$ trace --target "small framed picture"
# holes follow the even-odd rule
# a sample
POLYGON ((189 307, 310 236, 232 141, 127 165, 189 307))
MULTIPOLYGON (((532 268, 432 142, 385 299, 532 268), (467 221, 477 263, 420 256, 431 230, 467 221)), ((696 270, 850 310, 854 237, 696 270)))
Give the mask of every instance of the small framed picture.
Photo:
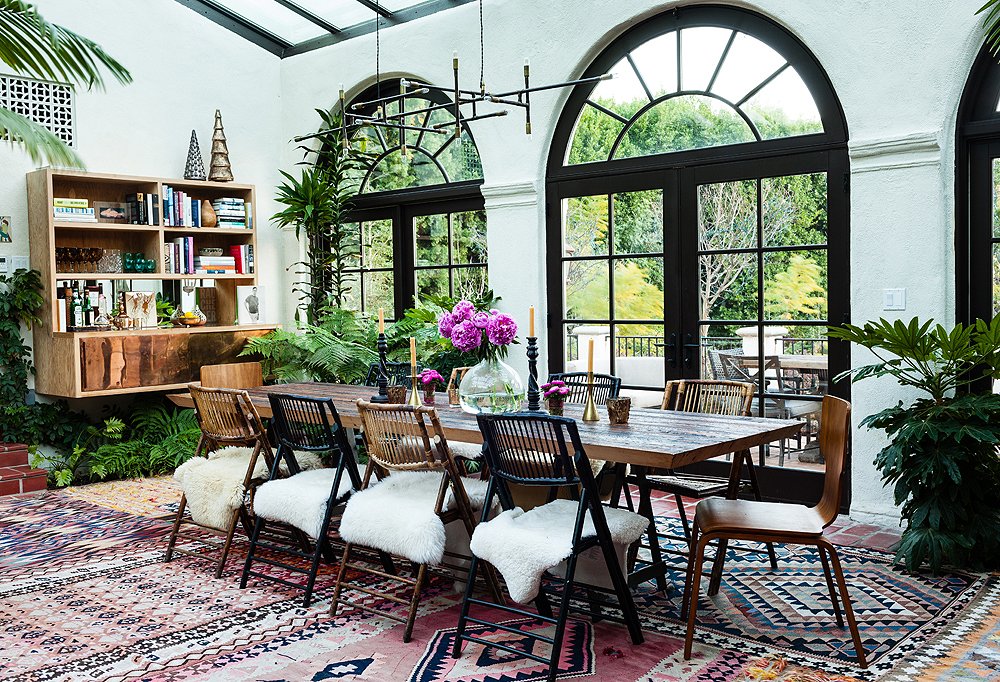
POLYGON ((127 208, 126 204, 119 202, 103 202, 95 201, 93 204, 97 221, 103 223, 127 223, 128 219, 127 208))
POLYGON ((267 319, 263 311, 262 296, 262 288, 257 286, 237 286, 237 301, 239 306, 237 324, 242 325, 248 325, 266 323, 267 319))
POLYGON ((12 243, 12 218, 9 216, 0 216, 0 243, 12 243))

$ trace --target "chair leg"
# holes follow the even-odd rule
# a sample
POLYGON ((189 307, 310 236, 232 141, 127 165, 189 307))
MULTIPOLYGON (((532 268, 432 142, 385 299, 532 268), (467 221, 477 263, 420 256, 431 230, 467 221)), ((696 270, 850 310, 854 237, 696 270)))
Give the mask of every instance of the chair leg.
POLYGON ((832 568, 838 584, 847 622, 850 629, 858 661, 862 668, 868 668, 866 655, 849 596, 839 557, 834 546, 823 537, 820 542, 820 546, 826 549, 832 564, 832 568))
POLYGON ((558 671, 558 667, 566 623, 568 619, 570 602, 578 554, 574 553, 568 558, 565 578, 564 591, 562 596, 553 638, 550 664, 547 678, 547 682, 555 682, 558 671))
POLYGON ((616 555, 612 549, 611 544, 602 542, 601 547, 607 567, 621 610, 633 644, 639 645, 645 642, 635 603, 626 578, 622 572, 616 555))
POLYGON ((416 582, 413 589, 414 590, 409 609, 402 642, 407 643, 411 641, 411 636, 424 585, 426 578, 427 564, 420 564, 417 573, 416 582))
POLYGON ((331 603, 330 612, 331 617, 335 617, 337 613, 340 597, 342 590, 343 582, 352 548, 351 543, 346 543, 342 559, 339 567, 335 584, 335 588, 331 603))
POLYGON ((683 620, 687 617, 688 602, 691 592, 692 579, 694 568, 696 550, 698 543, 700 533, 696 518, 695 522, 692 527, 692 532, 689 540, 688 559, 686 571, 684 590, 682 597, 680 618, 683 620))
POLYGON ((651 560, 654 565, 659 565, 662 569, 655 575, 655 583, 658 591, 665 592, 667 588, 667 583, 665 578, 662 557, 658 541, 658 533, 651 504, 650 488, 643 472, 638 476, 639 484, 640 499, 637 513, 648 519, 647 534, 650 547, 651 560))
POLYGON ((164 561, 167 562, 171 561, 172 557, 186 505, 186 495, 182 493, 182 495, 169 537, 168 544, 164 561))
POLYGON ((826 582, 836 618, 839 627, 844 627, 844 622, 837 597, 828 559, 826 554, 826 550, 821 546, 817 546, 817 551, 821 560, 822 565, 826 582))
POLYGON ((318 574, 320 563, 323 557, 323 547, 325 540, 316 539, 314 548, 310 571, 307 577, 303 602, 303 608, 309 607, 318 574))
POLYGON ((240 513, 242 510, 242 506, 233 512, 227 532, 220 559, 219 559, 215 573, 215 578, 221 578, 228 555, 234 538, 237 525, 240 521, 240 513))
POLYGON ((257 516, 254 525, 240 581, 240 589, 245 589, 247 585, 250 571, 258 540, 264 526, 264 520, 259 516, 257 516))
POLYGON ((691 538, 691 531, 690 524, 687 517, 682 496, 675 492, 675 501, 680 517, 685 538, 689 543, 691 538))
MULTIPOLYGON (((744 460, 747 468, 747 472, 753 494, 756 501, 762 501, 762 497, 755 469, 752 462, 752 458, 748 450, 744 454, 744 460)), ((774 571, 778 570, 776 553, 773 543, 767 542, 766 546, 771 568, 774 571)))
POLYGON ((697 613, 698 595, 700 588, 700 581, 705 549, 710 536, 705 535, 701 538, 693 549, 694 564, 690 571, 691 582, 689 593, 686 598, 687 602, 688 620, 684 648, 684 660, 690 660, 692 649, 694 632, 697 613))
POLYGON ((452 658, 458 658, 461 656, 462 649, 461 644, 467 622, 474 585, 479 565, 479 559, 473 555, 470 563, 468 579, 463 597, 462 604, 455 636, 452 649, 452 658))
POLYGON ((711 574, 708 591, 708 596, 715 596, 720 591, 722 577, 728 546, 728 539, 724 538, 719 539, 716 555, 711 574))

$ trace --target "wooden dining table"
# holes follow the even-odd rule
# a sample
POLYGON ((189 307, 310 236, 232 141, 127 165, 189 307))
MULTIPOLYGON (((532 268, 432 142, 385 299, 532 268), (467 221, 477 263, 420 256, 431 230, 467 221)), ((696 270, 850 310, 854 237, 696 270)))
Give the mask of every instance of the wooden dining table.
MULTIPOLYGON (((641 408, 632 409, 628 424, 610 425, 605 407, 599 407, 600 421, 582 422, 582 406, 566 405, 564 415, 576 419, 581 441, 589 458, 604 460, 615 464, 654 469, 675 469, 717 457, 748 450, 795 435, 802 426, 799 421, 680 412, 641 408)), ((377 388, 315 382, 272 385, 246 389, 260 417, 272 417, 268 394, 277 393, 333 400, 344 426, 357 429, 362 426, 357 406, 357 400, 370 400, 377 388)), ((482 438, 475 416, 447 403, 444 394, 439 394, 437 408, 445 436, 449 441, 482 444, 482 438)), ((632 584, 655 576, 660 584, 668 569, 659 552, 654 552, 652 563, 633 576, 632 584)), ((732 461, 728 495, 734 499, 739 492, 743 463, 751 459, 735 456, 732 461)), ((176 405, 189 408, 195 406, 189 392, 168 395, 176 405)), ((637 511, 650 519, 651 529, 656 527, 648 498, 640 501, 637 511)))

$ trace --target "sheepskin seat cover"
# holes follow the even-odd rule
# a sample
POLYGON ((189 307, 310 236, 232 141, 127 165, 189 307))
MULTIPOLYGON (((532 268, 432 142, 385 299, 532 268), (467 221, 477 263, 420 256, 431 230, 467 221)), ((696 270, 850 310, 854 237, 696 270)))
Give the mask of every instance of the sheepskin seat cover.
MULTIPOLYGON (((245 492, 243 482, 254 449, 246 447, 225 447, 209 453, 207 457, 193 457, 178 467, 174 473, 174 479, 179 482, 186 498, 187 506, 195 523, 223 531, 227 531, 233 513, 242 504, 245 492)), ((313 453, 296 453, 296 460, 303 469, 321 467, 322 463, 320 457, 313 453)), ((252 478, 268 478, 268 470, 264 456, 258 456, 252 478)), ((287 471, 283 461, 279 469, 287 471)))
MULTIPOLYGON (((394 472, 383 480, 352 496, 346 506, 339 529, 342 539, 350 543, 376 549, 405 558, 416 563, 436 564, 441 562, 447 541, 445 526, 434 510, 442 474, 437 472, 394 472)), ((478 479, 462 478, 463 483, 473 509, 482 509, 489 483, 478 479)), ((445 501, 445 509, 452 509, 456 503, 450 490, 445 501)))
MULTIPOLYGON (((511 598, 520 603, 528 603, 537 596, 543 573, 569 557, 572 549, 572 536, 578 508, 577 501, 558 499, 525 512, 519 507, 505 511, 489 521, 478 525, 473 533, 471 548, 473 554, 495 566, 504 578, 511 598)), ((645 517, 622 509, 605 508, 604 511, 614 544, 627 546, 639 539, 647 527, 648 521, 645 517)), ((594 536, 596 532, 589 511, 582 531, 584 537, 594 536)))
MULTIPOLYGON (((289 478, 272 480, 264 483, 256 490, 253 501, 254 513, 266 520, 277 521, 291 525, 303 531, 313 538, 319 537, 328 512, 327 508, 330 494, 336 474, 336 469, 329 468, 303 471, 289 478)), ((338 498, 348 494, 352 488, 350 477, 344 472, 338 488, 338 498)))

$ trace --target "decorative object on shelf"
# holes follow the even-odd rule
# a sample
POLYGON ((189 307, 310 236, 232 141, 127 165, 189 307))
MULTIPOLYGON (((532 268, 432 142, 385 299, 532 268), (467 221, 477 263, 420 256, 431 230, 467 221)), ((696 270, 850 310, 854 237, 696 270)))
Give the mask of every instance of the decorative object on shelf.
POLYGON ((452 369, 446 389, 450 406, 460 406, 460 401, 458 387, 461 381, 467 372, 472 367, 456 367, 452 369))
POLYGON ((594 397, 594 373, 593 369, 594 363, 594 341, 592 337, 588 344, 587 394, 582 419, 584 422, 595 422, 599 421, 599 415, 594 397))
POLYGON ((127 205, 122 202, 115 202, 93 201, 93 207, 96 217, 98 223, 114 223, 119 224, 128 222, 128 212, 127 205))
POLYGON ((170 320, 175 326, 196 327, 207 324, 208 318, 197 305, 197 279, 186 279, 181 281, 181 287, 182 291, 181 302, 176 308, 170 320))
POLYGON ((624 425, 628 423, 631 405, 631 398, 627 397, 610 398, 606 402, 610 425, 624 425))
POLYGON ((158 327, 155 293, 151 292, 132 291, 123 293, 126 314, 133 320, 133 328, 145 329, 158 327))
POLYGON ((199 256, 212 257, 218 257, 222 256, 224 252, 222 248, 218 247, 211 247, 207 248, 199 248, 199 256))
POLYGON ((261 288, 255 285, 250 285, 246 286, 237 286, 238 319, 236 324, 243 325, 258 324, 264 321, 265 317, 263 313, 262 293, 261 288))
POLYGON ((419 376, 423 391, 423 404, 430 406, 435 405, 435 399, 436 391, 438 386, 444 384, 443 376, 435 370, 431 369, 426 369, 421 372, 419 376))
POLYGON ((218 222, 217 216, 210 202, 202 200, 200 208, 200 225, 204 228, 212 228, 217 226, 218 222))
POLYGON ((388 403, 395 404, 402 404, 406 402, 407 392, 407 387, 402 385, 395 385, 387 387, 387 393, 388 403))
POLYGON ((388 347, 385 331, 384 312, 384 308, 379 308, 378 315, 378 326, 377 349, 379 361, 379 371, 377 380, 378 394, 371 397, 370 401, 374 403, 389 403, 387 391, 388 378, 387 373, 387 364, 386 355, 388 347))
POLYGON ((527 407, 528 411, 540 411, 540 392, 537 377, 538 377, 537 362, 538 355, 537 338, 535 335, 535 309, 533 305, 529 309, 529 330, 527 338, 527 346, 526 353, 528 361, 528 374, 527 407))
POLYGON ((220 182, 229 182, 234 180, 229 158, 229 153, 220 110, 215 111, 215 121, 212 139, 209 180, 220 182))
POLYGON ((569 387, 561 380, 553 380, 542 385, 541 388, 548 407, 549 414, 559 416, 563 416, 565 402, 570 392, 569 387))
MULTIPOLYGON (((193 128, 191 135, 183 179, 194 180, 206 180, 205 168, 195 130, 193 128)), ((219 124, 221 128, 221 120, 219 124)))
POLYGON ((0 216, 0 243, 12 243, 12 218, 9 216, 0 216))
POLYGON ((466 372, 459 385, 459 396, 462 409, 471 414, 512 412, 520 409, 524 394, 523 384, 517 373, 501 360, 506 357, 510 344, 516 343, 517 325, 512 317, 495 309, 477 311, 475 305, 467 300, 459 300, 451 311, 443 313, 438 320, 438 332, 459 352, 471 354, 478 358, 479 362, 466 372))

